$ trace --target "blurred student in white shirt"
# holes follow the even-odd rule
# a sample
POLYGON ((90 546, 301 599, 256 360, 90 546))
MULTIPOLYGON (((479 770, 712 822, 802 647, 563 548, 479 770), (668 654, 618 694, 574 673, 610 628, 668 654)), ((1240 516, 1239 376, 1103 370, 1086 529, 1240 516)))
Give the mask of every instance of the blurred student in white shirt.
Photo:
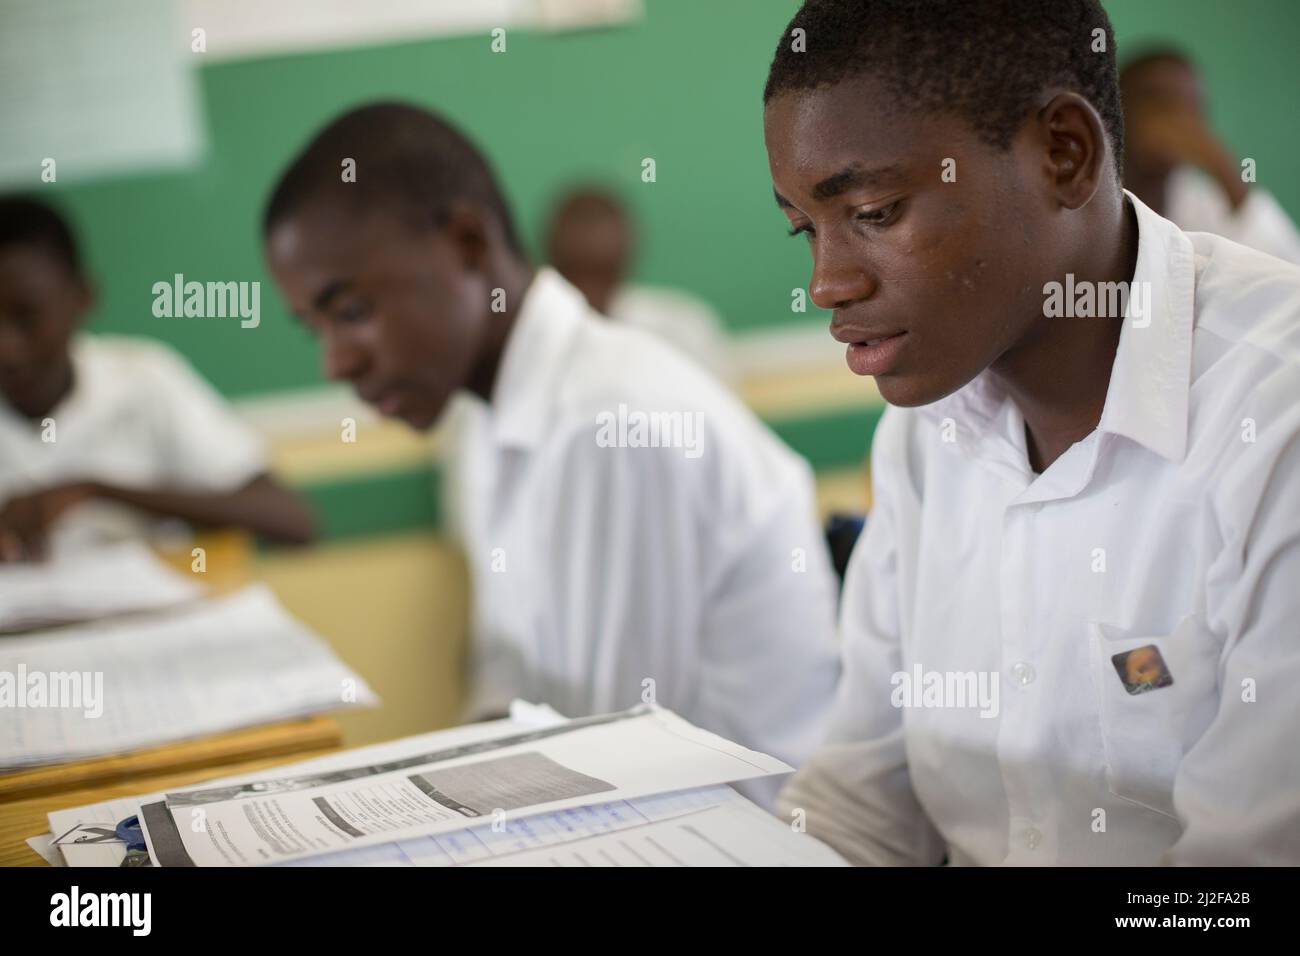
MULTIPOLYGON (((471 717, 498 714, 514 696, 550 704, 570 717, 616 710, 650 699, 719 734, 798 764, 818 742, 839 671, 833 621, 836 587, 814 510, 811 470, 708 374, 648 334, 607 322, 554 269, 535 270, 521 251, 507 207, 484 158, 456 129, 419 107, 381 103, 358 108, 335 119, 289 164, 268 202, 264 223, 269 266, 292 309, 320 338, 326 373, 352 383, 358 395, 383 413, 423 431, 440 422, 453 396, 469 396, 453 488, 474 591, 471 717), (355 183, 340 183, 338 164, 346 155, 363 171, 355 183)), ((770 801, 774 787, 750 789, 770 801)))
POLYGON ((808 1, 781 36, 765 92, 765 139, 778 204, 812 253, 811 292, 857 375, 872 375, 889 405, 872 444, 873 508, 846 575, 841 620, 845 667, 826 744, 786 786, 779 805, 852 860, 864 864, 1300 864, 1300 402, 1300 272, 1279 260, 1209 233, 1186 234, 1121 188, 1117 161, 1124 137, 1109 21, 1098 0, 986 0, 977 4, 808 1), (791 52, 788 36, 798 28, 811 53, 791 52))
MULTIPOLYGON (((1300 234, 1291 218, 1263 186, 1244 180, 1242 164, 1212 131, 1199 75, 1189 59, 1178 51, 1161 48, 1129 59, 1119 74, 1126 128, 1124 167, 1125 185, 1154 211, 1178 224, 1184 230, 1214 233, 1296 264, 1300 264, 1300 234)), ((1297 167, 1285 171, 1290 176, 1297 167)))
POLYGON ((636 245, 629 213, 615 195, 598 187, 591 186, 572 189, 558 199, 546 230, 545 247, 549 264, 582 293, 593 310, 619 323, 645 330, 671 344, 723 382, 731 384, 734 378, 725 330, 715 311, 701 299, 682 290, 635 283, 628 281, 636 245))
POLYGON ((82 268, 75 238, 63 218, 48 205, 24 198, 0 198, 0 561, 35 559, 118 539, 147 536, 159 520, 178 519, 196 526, 238 526, 284 542, 304 542, 312 536, 312 518, 301 501, 270 478, 261 443, 181 357, 162 345, 146 339, 82 335, 78 329, 95 296, 82 268))

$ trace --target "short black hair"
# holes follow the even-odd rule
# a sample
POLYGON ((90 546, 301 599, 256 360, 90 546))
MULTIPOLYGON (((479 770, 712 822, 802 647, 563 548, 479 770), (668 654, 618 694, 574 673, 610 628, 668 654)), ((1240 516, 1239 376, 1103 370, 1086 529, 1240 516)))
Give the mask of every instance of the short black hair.
POLYGON ((805 0, 778 43, 764 91, 764 104, 780 93, 830 86, 850 77, 869 74, 881 78, 892 92, 922 111, 953 114, 969 123, 983 142, 1005 151, 1044 90, 1055 85, 1081 94, 1097 109, 1110 139, 1117 168, 1123 154, 1123 119, 1117 81, 1114 30, 1099 0, 805 0), (1105 51, 1093 52, 1095 29, 1104 31, 1105 51), (795 49, 793 30, 803 29, 804 53, 795 49))
POLYGON ((49 253, 75 277, 82 278, 80 254, 74 234, 66 219, 53 207, 43 202, 24 196, 0 196, 0 248, 15 245, 39 246, 49 253))
POLYGON ((311 201, 337 199, 361 208, 385 208, 416 226, 442 226, 453 202, 466 199, 487 209, 499 222, 512 252, 523 255, 512 216, 487 159, 465 135, 443 118, 424 108, 401 102, 377 102, 357 107, 335 118, 314 136, 278 179, 264 210, 263 235, 311 201), (355 160, 355 182, 343 181, 343 160, 355 160))

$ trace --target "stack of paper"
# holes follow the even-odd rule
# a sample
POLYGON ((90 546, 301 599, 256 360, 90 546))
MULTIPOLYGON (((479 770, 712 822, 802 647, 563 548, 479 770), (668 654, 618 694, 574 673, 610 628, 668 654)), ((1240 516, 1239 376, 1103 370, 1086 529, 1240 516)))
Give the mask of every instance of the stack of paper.
POLYGON ((145 617, 109 619, 34 636, 0 639, 0 766, 15 768, 133 750, 168 742, 350 706, 373 706, 378 700, 362 678, 338 660, 326 644, 288 614, 265 587, 255 584, 231 596, 199 602, 145 617))
POLYGON ((196 582, 164 565, 147 547, 134 541, 86 551, 38 564, 13 563, 0 565, 0 634, 95 619, 124 613, 158 609, 194 600, 204 592, 196 582))
POLYGON ((144 828, 149 863, 166 866, 303 865, 459 866, 464 865, 611 866, 845 865, 832 850, 754 805, 724 784, 790 772, 786 764, 699 729, 660 707, 640 707, 626 712, 568 721, 500 721, 429 734, 287 766, 270 775, 226 779, 170 793, 149 795, 52 813, 49 818, 53 840, 70 865, 123 865, 127 849, 111 835, 114 822, 137 814, 144 828))

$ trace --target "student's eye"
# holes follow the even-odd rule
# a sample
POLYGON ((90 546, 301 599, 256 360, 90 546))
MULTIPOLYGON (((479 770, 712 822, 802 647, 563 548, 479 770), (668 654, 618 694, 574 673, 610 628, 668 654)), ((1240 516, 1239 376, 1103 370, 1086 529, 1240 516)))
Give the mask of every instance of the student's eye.
POLYGON ((902 201, 896 201, 878 209, 865 211, 855 214, 856 221, 873 226, 882 226, 890 224, 894 219, 902 201))
POLYGON ((369 314, 369 304, 361 301, 346 304, 337 309, 335 316, 335 320, 349 324, 365 321, 369 314))
POLYGON ((791 228, 787 234, 792 237, 803 234, 807 240, 811 241, 815 234, 811 225, 805 224, 791 228))

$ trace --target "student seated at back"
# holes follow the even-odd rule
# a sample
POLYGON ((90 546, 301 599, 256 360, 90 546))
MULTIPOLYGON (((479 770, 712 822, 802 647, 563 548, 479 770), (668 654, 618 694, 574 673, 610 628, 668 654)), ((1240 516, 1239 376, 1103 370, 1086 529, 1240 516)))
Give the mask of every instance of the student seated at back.
POLYGON ((833 312, 831 330, 854 373, 871 376, 889 404, 872 442, 873 511, 845 574, 842 614, 845 667, 827 742, 787 785, 779 804, 854 862, 866 864, 1300 864, 1300 397, 1300 273, 1291 265, 1213 234, 1184 232, 1120 187, 1124 134, 1110 23, 1098 0, 807 0, 779 40, 764 95, 766 147, 777 201, 793 233, 808 237, 812 300, 833 312), (793 30, 808 52, 790 49, 793 30))
POLYGON ((594 311, 618 322, 645 330, 674 346, 728 385, 735 377, 728 352, 727 336, 718 315, 705 301, 684 290, 630 282, 637 244, 632 215, 614 193, 597 186, 582 186, 566 192, 558 198, 545 231, 545 249, 551 266, 582 293, 594 311))
MULTIPOLYGON (((431 112, 402 104, 374 104, 343 114, 318 134, 284 172, 266 207, 264 229, 269 266, 293 311, 318 335, 328 375, 350 381, 362 400, 417 429, 429 429, 443 417, 454 394, 471 403, 453 481, 474 591, 472 717, 498 712, 517 696, 550 704, 570 717, 617 710, 652 699, 706 728, 797 765, 818 741, 839 671, 832 624, 837 591, 815 513, 811 469, 705 371, 651 335, 603 320, 556 270, 534 268, 521 249, 508 208, 484 157, 461 133, 431 112), (364 174, 343 184, 337 172, 342 157, 353 157, 364 174)), ((755 786, 749 793, 769 800, 771 787, 755 786)))
POLYGON ((32 560, 122 538, 147 536, 159 520, 176 519, 195 526, 236 526, 285 542, 306 542, 312 535, 312 517, 298 497, 271 479, 259 440, 182 358, 161 344, 146 339, 84 335, 78 327, 95 299, 71 230, 60 215, 44 203, 9 196, 0 200, 0 561, 32 560))
POLYGON ((1125 185, 1153 210, 1188 231, 1212 232, 1295 264, 1300 264, 1300 230, 1269 191, 1246 175, 1242 165, 1212 129, 1199 72, 1186 55, 1172 48, 1150 50, 1127 61, 1119 74, 1126 130, 1124 168, 1125 185))

